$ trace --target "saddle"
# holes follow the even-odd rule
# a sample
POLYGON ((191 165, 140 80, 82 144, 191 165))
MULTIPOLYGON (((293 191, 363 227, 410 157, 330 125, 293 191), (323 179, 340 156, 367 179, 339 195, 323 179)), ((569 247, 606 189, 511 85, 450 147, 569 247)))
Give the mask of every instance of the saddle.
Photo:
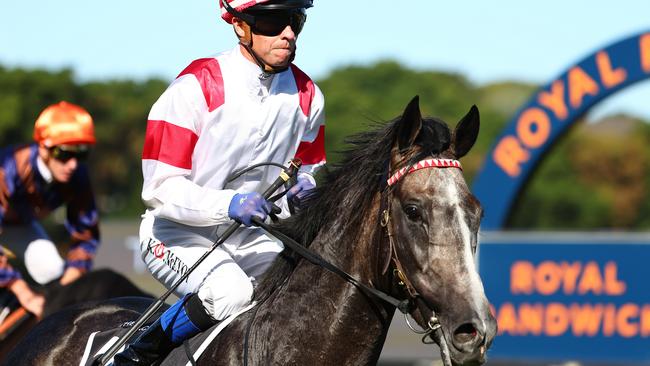
MULTIPOLYGON (((255 305, 252 304, 247 307, 216 324, 209 329, 187 340, 180 346, 170 352, 170 353, 160 365, 181 365, 194 366, 195 362, 219 333, 233 320, 238 316, 251 308, 255 305)), ((123 335, 132 327, 136 320, 136 318, 131 321, 125 322, 107 330, 99 330, 91 333, 87 340, 83 355, 81 359, 80 366, 92 366, 94 360, 105 352, 123 335)), ((134 341, 163 313, 159 312, 154 315, 145 325, 140 328, 119 352, 134 341)), ((106 366, 113 365, 112 358, 106 366)))
MULTIPOLYGON (((88 366, 92 365, 95 359, 102 354, 134 325, 134 321, 129 321, 117 325, 110 329, 92 332, 87 340, 83 355, 81 359, 80 366, 83 365, 88 366)), ((131 343, 145 330, 149 327, 153 320, 141 327, 138 331, 129 341, 127 345, 131 343)), ((158 317, 161 314, 157 314, 158 317)), ((112 361, 108 364, 112 364, 112 361)))

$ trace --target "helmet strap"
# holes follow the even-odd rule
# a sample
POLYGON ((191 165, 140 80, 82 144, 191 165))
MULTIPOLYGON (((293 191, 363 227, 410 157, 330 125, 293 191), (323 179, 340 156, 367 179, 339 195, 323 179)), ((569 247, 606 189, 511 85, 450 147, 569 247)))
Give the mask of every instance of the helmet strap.
MULTIPOLYGON (((253 58, 263 73, 260 75, 260 79, 266 79, 275 74, 280 73, 288 69, 289 67, 288 65, 279 67, 270 65, 264 62, 257 54, 252 48, 252 42, 247 44, 240 42, 240 43, 247 51, 253 58)), ((292 55, 290 62, 293 61, 294 55, 292 55)))
POLYGON ((252 45, 252 33, 250 25, 244 21, 240 22, 242 23, 239 23, 241 28, 243 29, 244 33, 243 35, 238 34, 236 30, 235 32, 236 34, 239 39, 240 44, 244 45, 245 46, 249 45, 248 46, 252 45))
MULTIPOLYGON (((252 32, 251 28, 249 24, 245 22, 241 22, 241 26, 244 31, 243 37, 236 32, 235 32, 239 38, 239 42, 246 50, 252 57, 260 68, 262 72, 260 76, 261 79, 266 79, 274 74, 282 72, 288 69, 289 65, 279 67, 270 65, 264 62, 262 58, 253 50, 253 41, 252 32)), ((291 56, 289 63, 293 61, 295 57, 295 49, 294 52, 291 56)))

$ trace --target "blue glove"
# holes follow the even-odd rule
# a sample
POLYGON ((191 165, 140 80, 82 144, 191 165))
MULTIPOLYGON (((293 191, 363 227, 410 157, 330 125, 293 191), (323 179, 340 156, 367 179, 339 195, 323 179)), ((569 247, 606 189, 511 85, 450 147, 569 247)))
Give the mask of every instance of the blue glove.
POLYGON ((292 187, 289 190, 286 195, 287 199, 298 208, 301 208, 301 201, 305 199, 309 195, 309 191, 317 187, 307 178, 298 177, 297 183, 292 187))
POLYGON ((273 211, 273 205, 256 192, 249 193, 235 194, 230 202, 228 212, 229 217, 247 226, 252 226, 251 218, 255 216, 261 219, 262 221, 266 219, 267 215, 273 211))

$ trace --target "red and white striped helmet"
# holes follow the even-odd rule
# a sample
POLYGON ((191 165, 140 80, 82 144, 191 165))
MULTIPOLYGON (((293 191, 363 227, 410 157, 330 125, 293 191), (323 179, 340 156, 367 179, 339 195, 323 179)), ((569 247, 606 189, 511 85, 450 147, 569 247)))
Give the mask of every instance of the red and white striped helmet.
POLYGON ((223 4, 224 1, 228 3, 234 9, 239 12, 244 12, 245 10, 255 6, 261 10, 264 9, 291 9, 308 8, 313 6, 313 0, 236 0, 219 0, 221 11, 221 17, 228 23, 232 23, 233 15, 227 11, 223 4), (265 3, 269 4, 263 5, 265 3))

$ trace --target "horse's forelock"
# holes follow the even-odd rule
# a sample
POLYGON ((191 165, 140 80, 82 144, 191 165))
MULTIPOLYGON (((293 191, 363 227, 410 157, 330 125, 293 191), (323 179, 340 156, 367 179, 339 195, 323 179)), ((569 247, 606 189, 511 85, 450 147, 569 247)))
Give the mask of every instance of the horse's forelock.
POLYGON ((419 134, 415 142, 416 148, 420 150, 409 163, 413 163, 430 157, 439 155, 449 149, 451 142, 451 133, 450 129, 445 122, 437 118, 425 118, 422 122, 422 126, 419 134))

